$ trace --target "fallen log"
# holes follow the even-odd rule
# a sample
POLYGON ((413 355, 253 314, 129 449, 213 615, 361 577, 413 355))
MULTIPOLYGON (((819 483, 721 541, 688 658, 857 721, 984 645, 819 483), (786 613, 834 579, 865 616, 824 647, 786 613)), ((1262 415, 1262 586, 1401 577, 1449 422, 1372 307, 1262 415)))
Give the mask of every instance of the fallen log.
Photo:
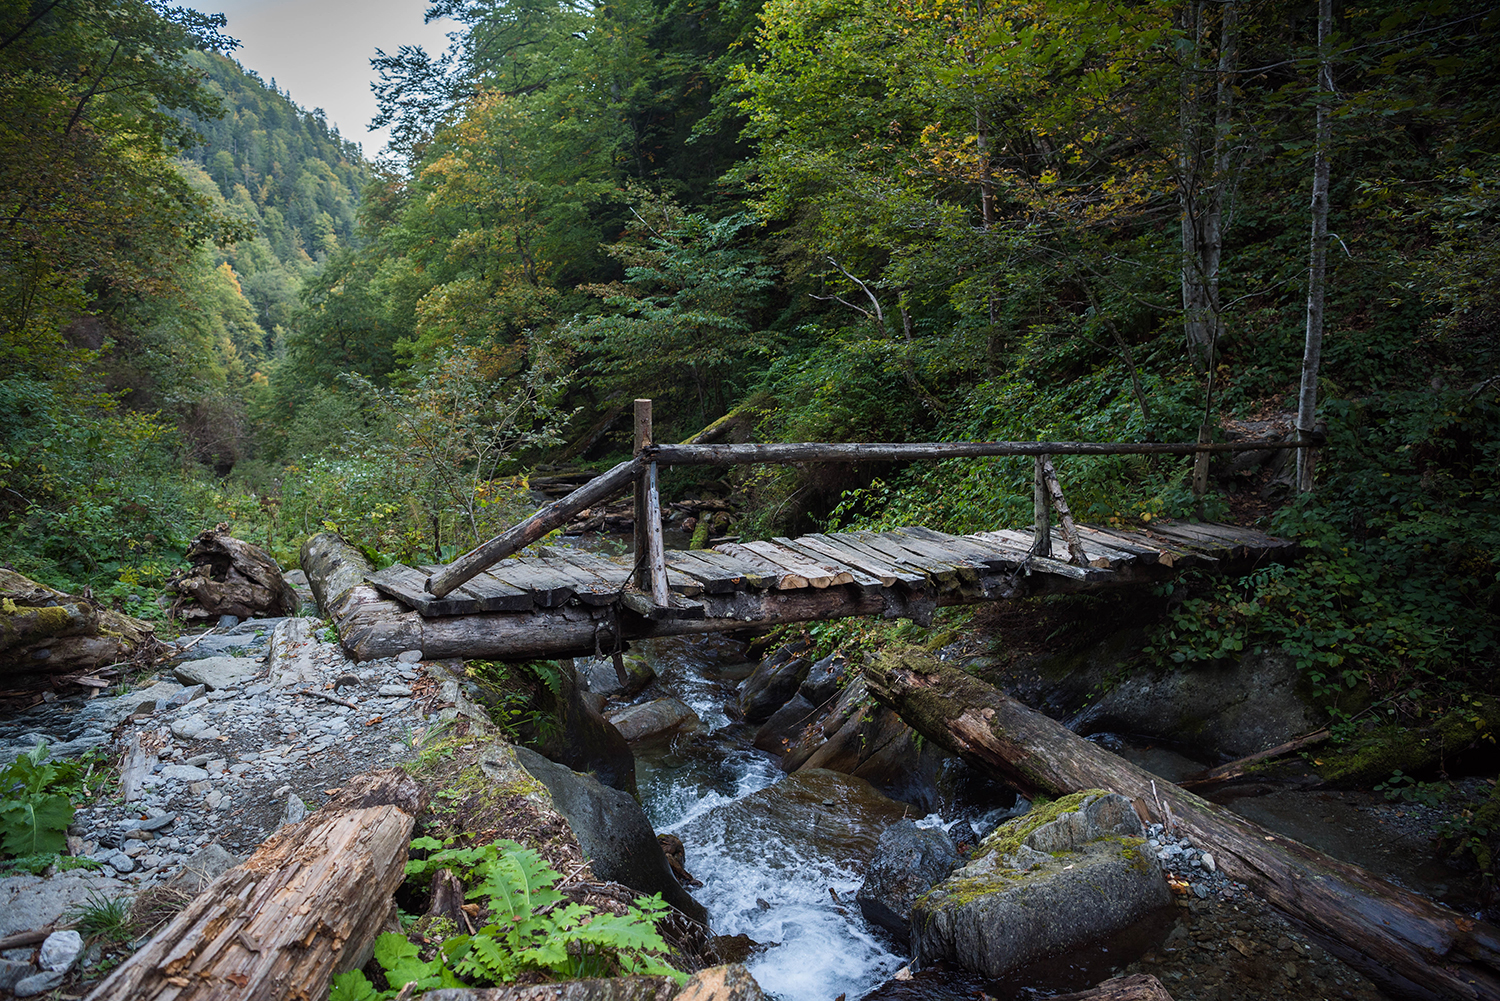
POLYGON ((427 794, 419 783, 398 769, 357 777, 316 813, 272 836, 244 863, 222 874, 141 950, 119 967, 89 995, 89 1001, 185 1000, 232 997, 238 1001, 326 999, 332 976, 362 966, 391 910, 391 894, 401 882, 415 816, 427 807, 427 794))
POLYGON ((870 694, 896 712, 915 730, 979 768, 1028 793, 1056 795, 1091 787, 1109 788, 1132 798, 1141 814, 1167 823, 1211 851, 1219 867, 1286 913, 1353 952, 1346 960, 1374 977, 1413 994, 1467 999, 1500 998, 1500 929, 1458 913, 1266 829, 1153 775, 1075 734, 996 689, 919 651, 896 651, 865 667, 870 694))
POLYGON ((1089 990, 1055 997, 1052 1001, 1174 1001, 1158 979, 1145 973, 1131 976, 1115 978, 1104 982, 1089 990))
POLYGON ((160 647, 152 626, 102 605, 87 595, 71 595, 44 585, 0 565, 0 677, 36 674, 56 675, 69 672, 92 671, 103 666, 139 658, 148 660, 160 647))

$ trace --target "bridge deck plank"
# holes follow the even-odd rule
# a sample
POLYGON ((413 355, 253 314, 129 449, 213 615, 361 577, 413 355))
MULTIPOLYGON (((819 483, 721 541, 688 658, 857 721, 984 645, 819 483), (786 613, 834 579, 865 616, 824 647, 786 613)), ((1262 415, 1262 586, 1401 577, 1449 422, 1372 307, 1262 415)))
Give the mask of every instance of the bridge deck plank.
MULTIPOLYGON (((546 547, 540 557, 506 558, 439 600, 426 591, 426 579, 440 567, 394 565, 367 578, 381 592, 430 618, 509 613, 537 614, 566 605, 601 607, 615 605, 653 621, 705 618, 711 608, 727 609, 765 590, 819 590, 851 583, 846 603, 864 602, 884 591, 899 603, 935 584, 942 603, 998 597, 1011 592, 1014 581, 1039 574, 1066 590, 1141 580, 1140 572, 1161 574, 1198 566, 1208 568, 1263 556, 1282 556, 1296 545, 1257 530, 1207 523, 1170 523, 1135 530, 1098 526, 1078 526, 1090 567, 1074 566, 1064 560, 1030 556, 1031 533, 1024 530, 1002 530, 958 536, 919 526, 880 532, 854 530, 666 553, 668 582, 673 597, 671 607, 659 607, 632 585, 629 561, 567 547, 546 547), (1117 574, 1134 567, 1134 576, 1117 574)), ((840 599, 819 602, 837 616, 840 599)), ((1065 551, 1056 532, 1054 551, 1065 551)))

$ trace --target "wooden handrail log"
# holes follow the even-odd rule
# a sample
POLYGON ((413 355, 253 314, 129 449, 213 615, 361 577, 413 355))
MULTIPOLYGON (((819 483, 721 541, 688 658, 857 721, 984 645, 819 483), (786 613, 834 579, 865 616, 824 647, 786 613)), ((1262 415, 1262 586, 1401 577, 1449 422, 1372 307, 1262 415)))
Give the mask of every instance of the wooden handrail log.
POLYGON ((996 441, 988 442, 894 443, 769 443, 674 445, 666 444, 653 445, 642 452, 645 457, 665 465, 786 464, 808 462, 910 461, 915 460, 994 456, 1171 454, 1175 455, 1321 447, 1322 441, 1291 442, 1149 443, 996 441))
POLYGON ((580 511, 611 496, 629 486, 642 472, 647 464, 646 459, 638 456, 619 464, 565 496, 543 507, 525 521, 496 536, 460 557, 427 580, 426 587, 431 594, 442 597, 499 561, 543 537, 553 529, 565 523, 580 511))

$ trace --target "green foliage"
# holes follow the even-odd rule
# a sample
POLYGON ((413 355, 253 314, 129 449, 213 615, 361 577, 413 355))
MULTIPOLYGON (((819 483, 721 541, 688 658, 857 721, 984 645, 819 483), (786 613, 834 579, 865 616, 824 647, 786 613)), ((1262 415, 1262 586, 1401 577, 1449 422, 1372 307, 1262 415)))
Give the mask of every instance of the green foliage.
POLYGON ((83 789, 87 766, 77 761, 46 761, 48 750, 44 743, 19 757, 0 773, 0 856, 22 857, 63 852, 66 846, 66 832, 75 812, 70 797, 83 789))
POLYGON ((1397 769, 1387 781, 1374 785, 1374 791, 1383 793, 1388 801, 1401 801, 1435 808, 1445 801, 1452 792, 1450 784, 1445 782, 1428 783, 1419 781, 1397 769))
POLYGON ((377 992, 358 971, 336 979, 332 1001, 358 1001, 393 997, 405 984, 416 982, 418 991, 441 987, 479 986, 512 982, 524 972, 543 971, 564 979, 622 974, 670 975, 682 983, 686 977, 666 965, 660 957, 668 950, 654 925, 668 910, 659 896, 641 900, 623 915, 596 912, 566 899, 555 886, 560 876, 534 851, 507 840, 468 848, 448 848, 434 838, 414 839, 412 849, 429 851, 428 857, 407 862, 407 877, 421 884, 440 868, 458 870, 470 887, 467 897, 483 901, 490 921, 472 935, 449 935, 432 958, 423 961, 419 948, 403 936, 388 932, 377 940, 374 956, 386 974, 387 992, 377 992))
POLYGON ((132 898, 127 895, 112 897, 103 896, 96 891, 90 891, 86 901, 71 908, 66 915, 76 929, 89 941, 102 941, 113 944, 126 943, 135 936, 137 930, 132 915, 132 898))

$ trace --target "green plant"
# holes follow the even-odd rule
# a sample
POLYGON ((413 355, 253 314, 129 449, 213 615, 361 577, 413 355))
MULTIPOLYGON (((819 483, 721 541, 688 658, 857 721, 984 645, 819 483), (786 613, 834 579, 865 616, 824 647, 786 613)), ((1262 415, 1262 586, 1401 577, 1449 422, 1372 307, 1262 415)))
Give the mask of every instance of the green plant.
POLYGON ((373 956, 385 972, 388 991, 378 992, 359 970, 335 978, 330 1001, 372 1001, 393 997, 406 985, 415 981, 418 990, 506 983, 529 971, 546 971, 565 979, 621 973, 670 975, 682 983, 686 977, 662 962, 667 949, 654 924, 668 909, 659 896, 640 900, 623 915, 596 912, 566 899, 556 886, 559 876, 536 851, 507 840, 469 848, 450 848, 434 838, 414 839, 412 849, 430 851, 428 857, 407 862, 407 878, 422 883, 440 868, 460 870, 471 888, 466 897, 484 900, 490 922, 473 934, 447 937, 434 957, 423 961, 420 949, 403 936, 390 932, 378 938, 373 956))
POLYGON ((1387 800, 1392 801, 1398 800, 1429 807, 1436 807, 1448 798, 1452 790, 1448 783, 1430 783, 1420 782, 1399 770, 1395 770, 1387 781, 1374 786, 1374 791, 1382 792, 1387 800))
POLYGON ((44 742, 20 756, 0 774, 0 853, 11 858, 60 853, 66 846, 66 831, 75 813, 70 797, 84 790, 91 766, 78 761, 45 761, 49 752, 44 742))
POLYGON ((91 890, 86 901, 70 908, 66 915, 80 933, 91 941, 101 940, 113 943, 123 943, 132 938, 136 931, 133 919, 131 898, 126 896, 109 898, 91 890))

